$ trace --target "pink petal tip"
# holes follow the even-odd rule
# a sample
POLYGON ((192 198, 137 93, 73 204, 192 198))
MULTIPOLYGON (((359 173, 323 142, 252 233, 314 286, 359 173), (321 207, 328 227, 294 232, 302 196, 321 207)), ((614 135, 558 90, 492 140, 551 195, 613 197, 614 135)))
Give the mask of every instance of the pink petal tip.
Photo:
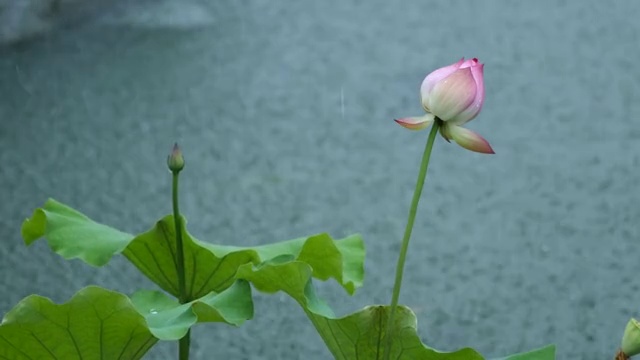
POLYGON ((495 154, 495 153, 488 141, 478 134, 468 129, 459 126, 452 125, 448 126, 448 133, 457 144, 464 148, 475 152, 487 154, 495 154))
POLYGON ((394 121, 403 127, 414 131, 421 130, 428 127, 434 122, 434 117, 431 113, 421 117, 409 117, 397 119, 394 119, 394 121))

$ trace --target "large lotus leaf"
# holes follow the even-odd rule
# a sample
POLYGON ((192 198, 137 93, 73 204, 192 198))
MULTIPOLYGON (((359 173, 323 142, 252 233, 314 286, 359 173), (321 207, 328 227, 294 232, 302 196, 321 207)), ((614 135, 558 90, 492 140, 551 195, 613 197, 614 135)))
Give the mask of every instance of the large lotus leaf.
MULTIPOLYGON (((316 295, 311 278, 312 269, 306 262, 281 260, 261 264, 257 266, 248 263, 239 268, 237 277, 251 282, 258 290, 270 293, 282 291, 288 294, 300 304, 336 360, 378 360, 382 357, 386 344, 384 340, 389 310, 389 306, 368 306, 350 315, 340 318, 335 317, 329 306, 316 295)), ((391 359, 434 360, 483 360, 484 358, 474 350, 467 348, 452 352, 440 352, 423 344, 417 333, 417 323, 415 315, 409 308, 400 306, 394 320, 391 359)), ((536 351, 505 358, 504 360, 551 360, 555 358, 553 346, 536 351)))
POLYGON ((133 294, 131 300, 138 311, 145 316, 149 328, 153 335, 161 340, 177 340, 183 337, 194 323, 213 322, 222 322, 233 325, 240 325, 253 316, 253 305, 250 286, 246 281, 240 280, 219 294, 211 293, 201 298, 185 304, 180 304, 174 299, 159 291, 152 291, 142 290, 133 294))
MULTIPOLYGON (((359 268, 353 265, 352 258, 357 257, 364 258, 363 242, 359 236, 352 236, 342 240, 333 240, 328 234, 324 234, 251 248, 218 246, 197 240, 184 229, 183 238, 186 287, 189 298, 199 298, 212 291, 219 292, 231 285, 235 280, 236 269, 245 264, 257 264, 275 258, 300 259, 315 265, 313 276, 323 279, 334 278, 350 292, 361 285, 363 273, 362 260, 359 268), (326 266, 326 262, 335 266, 326 266)), ((168 292, 177 295, 176 246, 173 216, 166 216, 151 230, 136 237, 122 253, 148 277, 168 292)))
MULTIPOLYGON (((50 200, 29 219, 23 223, 22 233, 26 243, 30 244, 38 238, 46 237, 52 249, 66 258, 78 258, 94 266, 104 265, 113 255, 121 252, 143 273, 171 295, 178 296, 176 240, 173 216, 165 216, 150 230, 135 237, 95 222, 76 211, 54 200, 50 200)), ((213 291, 221 292, 232 284, 238 267, 245 264, 257 264, 276 258, 284 258, 303 261, 313 268, 312 276, 324 280, 333 278, 351 294, 362 284, 363 274, 364 245, 359 235, 353 235, 341 240, 334 240, 327 233, 256 247, 235 247, 214 245, 195 239, 183 228, 183 241, 186 288, 189 299, 198 299, 213 291)))
POLYGON ((327 233, 316 235, 249 248, 215 245, 197 241, 201 245, 206 247, 219 256, 225 256, 231 253, 248 250, 255 251, 263 262, 275 259, 283 260, 287 259, 300 261, 309 264, 313 270, 312 277, 322 280, 334 279, 345 288, 350 295, 354 293, 356 288, 362 286, 364 275, 364 265, 365 251, 362 239, 359 235, 354 235, 338 240, 333 240, 327 233))
POLYGON ((555 359, 555 346, 550 345, 545 347, 528 352, 517 354, 512 355, 498 359, 493 360, 551 360, 555 359))
POLYGON ((47 360, 51 359, 64 360, 104 360, 117 359, 121 360, 140 359, 157 341, 147 327, 144 317, 138 313, 131 302, 125 295, 97 287, 91 286, 78 291, 67 303, 59 305, 44 297, 36 295, 28 296, 7 313, 0 326, 0 358, 16 360, 47 360))
POLYGON ((22 226, 21 231, 24 240, 27 245, 31 245, 34 241, 42 237, 46 237, 50 247, 57 253, 66 259, 78 258, 93 266, 104 266, 114 254, 119 253, 126 247, 134 236, 95 222, 79 212, 50 198, 42 208, 36 209, 33 213, 32 217, 25 220, 22 226))

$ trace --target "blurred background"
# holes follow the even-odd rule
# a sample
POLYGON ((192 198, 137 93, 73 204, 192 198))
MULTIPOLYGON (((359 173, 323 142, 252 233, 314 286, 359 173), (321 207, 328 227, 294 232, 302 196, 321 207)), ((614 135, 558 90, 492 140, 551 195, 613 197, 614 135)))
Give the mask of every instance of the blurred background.
MULTIPOLYGON (((389 303, 397 253, 427 132, 409 132, 394 124, 392 118, 422 114, 418 90, 425 74, 464 57, 478 57, 485 65, 486 102, 481 115, 468 126, 489 140, 497 155, 477 155, 438 138, 411 245, 401 301, 416 310, 421 337, 429 345, 446 351, 470 345, 491 358, 556 342, 559 359, 612 359, 629 316, 640 315, 640 282, 637 276, 640 233, 640 69, 640 1, 440 1, 326 0, 322 1, 210 0, 0 0, 0 224, 0 313, 4 314, 27 294, 39 293, 61 303, 85 285, 96 284, 127 293, 152 285, 121 258, 98 270, 78 261, 65 262, 42 241, 26 249, 19 233, 21 222, 49 196, 68 204, 99 221, 132 233, 145 231, 170 210, 170 177, 164 162, 175 140, 181 144, 188 164, 181 178, 182 210, 189 220, 189 231, 201 240, 236 245, 255 245, 328 231, 335 237, 361 232, 367 245, 365 286, 350 298, 333 282, 316 284, 320 292, 341 316, 370 303, 389 303)), ((193 359, 327 359, 331 356, 301 310, 286 295, 256 295, 256 318, 240 328, 208 324, 194 329, 193 359)), ((149 359, 175 359, 177 345, 163 342, 147 354, 149 359)))

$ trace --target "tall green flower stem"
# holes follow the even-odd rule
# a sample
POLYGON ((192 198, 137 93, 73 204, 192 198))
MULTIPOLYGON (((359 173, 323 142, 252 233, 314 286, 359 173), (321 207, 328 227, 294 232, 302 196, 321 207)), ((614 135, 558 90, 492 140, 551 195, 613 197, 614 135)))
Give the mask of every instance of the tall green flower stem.
MULTIPOLYGON (((189 297, 186 291, 185 280, 184 251, 182 235, 183 229, 183 222, 180 214, 179 207, 178 187, 179 183, 179 174, 184 166, 184 160, 179 147, 175 144, 172 153, 168 159, 168 166, 172 173, 172 201, 173 213, 175 228, 177 253, 176 269, 178 277, 179 297, 179 302, 183 304, 190 301, 189 297)), ((190 348, 190 328, 182 339, 179 340, 179 360, 188 360, 190 348)))
POLYGON ((414 193, 410 207, 409 214, 396 267, 395 279, 389 316, 385 333, 386 337, 386 344, 383 359, 388 360, 390 359, 392 341, 393 335, 392 333, 394 320, 399 298, 403 276, 404 267, 418 206, 426 177, 430 158, 435 139, 442 120, 436 118, 429 134, 427 142, 425 147, 415 188, 414 193))

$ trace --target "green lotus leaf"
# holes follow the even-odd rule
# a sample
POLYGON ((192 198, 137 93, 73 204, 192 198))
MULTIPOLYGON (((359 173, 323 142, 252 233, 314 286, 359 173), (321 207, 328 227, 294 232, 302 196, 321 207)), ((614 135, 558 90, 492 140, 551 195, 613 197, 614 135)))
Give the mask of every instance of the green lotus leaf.
POLYGON ((145 319, 134 307, 129 298, 122 294, 94 286, 89 286, 76 293, 68 302, 59 305, 44 297, 36 295, 31 295, 22 300, 6 314, 0 326, 0 358, 5 359, 26 360, 33 359, 46 360, 50 359, 65 360, 105 360, 112 359, 129 360, 140 359, 157 341, 147 327, 145 319))
POLYGON ((210 322, 221 322, 238 326, 253 316, 253 305, 250 285, 245 281, 240 280, 235 283, 221 293, 217 294, 212 292, 199 299, 181 305, 174 299, 159 291, 140 290, 133 294, 131 300, 136 308, 145 318, 152 334, 160 340, 178 340, 186 334, 190 327, 197 323, 210 322))
MULTIPOLYGON (((251 282, 256 289, 268 293, 285 292, 300 304, 335 359, 340 360, 379 360, 383 355, 386 344, 385 338, 389 311, 389 306, 368 306, 352 314, 342 317, 336 317, 330 307, 316 294, 311 275, 314 270, 306 262, 283 260, 258 265, 246 264, 238 269, 237 278, 251 282)), ((473 349, 466 348, 451 352, 441 352, 423 344, 417 333, 417 321, 414 313, 409 308, 401 306, 397 310, 392 330, 392 348, 390 349, 391 359, 422 360, 484 360, 482 356, 473 349)), ((509 357, 501 360, 555 360, 555 351, 553 346, 539 350, 509 357)))
POLYGON ((134 236, 95 222, 79 212, 50 198, 42 208, 38 208, 33 213, 32 217, 27 219, 23 222, 21 230, 22 236, 26 244, 30 245, 36 240, 42 237, 46 237, 52 250, 66 259, 78 258, 87 263, 94 266, 104 266, 114 254, 120 253, 132 240, 134 236))
MULTIPOLYGON (((50 246, 55 252, 68 259, 78 258, 94 266, 103 266, 116 254, 121 253, 144 274, 166 291, 175 296, 179 295, 178 286, 176 240, 173 216, 169 215, 158 221, 152 229, 137 236, 131 235, 98 223, 66 205, 50 199, 43 207, 35 210, 33 216, 22 224, 22 234, 27 246, 42 237, 46 238, 50 246)), ((234 283, 237 268, 245 264, 258 264, 278 258, 302 261, 313 267, 312 276, 322 280, 333 278, 351 295, 362 284, 364 270, 362 261, 353 261, 353 259, 364 259, 364 247, 360 235, 353 235, 341 240, 334 240, 326 233, 255 247, 236 247, 215 245, 195 239, 183 228, 183 245, 187 299, 199 299, 212 292, 219 293, 234 283)))
POLYGON ((549 345, 538 349, 523 353, 516 354, 494 360, 555 360, 555 346, 549 345))

